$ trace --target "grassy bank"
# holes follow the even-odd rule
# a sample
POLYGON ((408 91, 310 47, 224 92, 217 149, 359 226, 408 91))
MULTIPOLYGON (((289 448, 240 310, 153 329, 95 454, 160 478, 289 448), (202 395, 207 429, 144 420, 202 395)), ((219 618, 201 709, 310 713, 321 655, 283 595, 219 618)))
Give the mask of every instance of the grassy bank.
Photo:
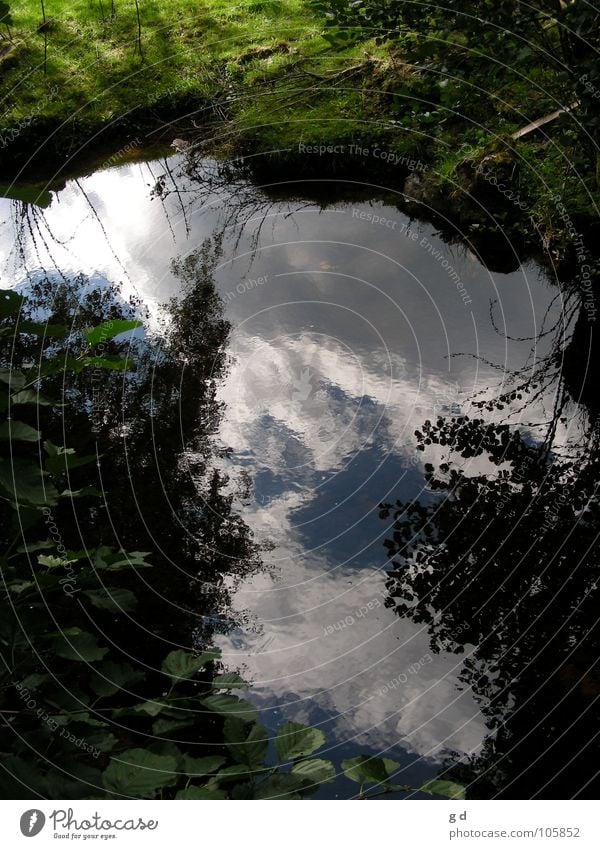
POLYGON ((74 1, 46 0, 44 25, 41 4, 33 2, 12 3, 10 32, 3 26, 0 137, 0 169, 14 174, 34 157, 34 167, 70 163, 104 146, 130 159, 148 144, 178 136, 210 138, 211 148, 224 155, 278 151, 281 169, 293 167, 297 173, 370 174, 398 185, 418 162, 412 187, 431 200, 444 195, 458 207, 465 192, 476 195, 476 202, 466 219, 473 232, 499 224, 516 232, 534 219, 545 237, 558 240, 564 227, 552 198, 560 193, 573 217, 589 224, 595 217, 596 163, 582 145, 574 117, 567 115, 516 142, 511 137, 519 128, 568 101, 569 94, 561 75, 527 57, 499 70, 482 65, 473 78, 450 71, 441 74, 429 60, 406 62, 410 34, 388 42, 369 37, 369 30, 351 38, 333 39, 323 16, 302 0, 249 0, 241 3, 139 0, 139 10, 134 0, 74 1), (502 197, 485 174, 498 176, 511 186, 513 198, 502 197), (485 213, 476 211, 477 204, 496 208, 501 218, 491 226, 485 213))

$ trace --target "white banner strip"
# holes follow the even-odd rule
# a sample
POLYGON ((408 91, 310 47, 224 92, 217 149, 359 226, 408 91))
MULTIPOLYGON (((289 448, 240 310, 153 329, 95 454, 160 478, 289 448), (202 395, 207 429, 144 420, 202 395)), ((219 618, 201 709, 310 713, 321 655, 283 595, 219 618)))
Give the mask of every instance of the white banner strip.
POLYGON ((597 803, 585 801, 482 801, 452 802, 383 800, 360 805, 354 801, 152 801, 37 801, 0 801, 1 845, 8 848, 28 846, 41 847, 62 845, 58 841, 125 847, 169 847, 202 849, 205 845, 230 847, 259 846, 264 849, 322 849, 327 846, 358 847, 386 841, 426 849, 445 847, 542 847, 597 849, 600 845, 597 803))

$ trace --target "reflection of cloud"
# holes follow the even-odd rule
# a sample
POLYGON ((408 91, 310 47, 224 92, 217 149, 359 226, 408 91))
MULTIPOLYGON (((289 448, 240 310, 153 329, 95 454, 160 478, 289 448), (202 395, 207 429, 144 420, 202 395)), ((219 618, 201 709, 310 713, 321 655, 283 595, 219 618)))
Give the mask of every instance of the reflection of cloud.
POLYGON ((241 590, 235 602, 254 611, 270 638, 249 636, 243 639, 229 657, 232 638, 221 638, 225 662, 245 665, 254 685, 251 695, 265 711, 263 719, 269 725, 269 710, 285 702, 290 715, 304 714, 309 721, 323 721, 323 715, 337 717, 334 732, 337 742, 357 736, 362 744, 381 751, 395 741, 408 750, 423 756, 439 756, 444 747, 467 751, 479 747, 486 729, 471 694, 456 692, 457 674, 463 658, 429 654, 429 637, 416 624, 400 619, 382 604, 385 597, 384 576, 370 569, 341 573, 316 560, 293 565, 293 573, 284 575, 285 587, 261 576, 241 590), (431 659, 412 675, 407 670, 426 655, 431 659), (404 683, 389 688, 385 685, 399 677, 404 683))

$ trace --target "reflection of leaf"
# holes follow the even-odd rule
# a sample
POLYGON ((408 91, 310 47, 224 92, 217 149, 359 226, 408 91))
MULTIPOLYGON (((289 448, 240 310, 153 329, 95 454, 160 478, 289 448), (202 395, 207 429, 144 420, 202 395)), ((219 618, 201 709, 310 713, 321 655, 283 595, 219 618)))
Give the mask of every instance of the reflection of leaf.
POLYGON ((461 800, 466 799, 466 788, 458 783, 447 780, 432 780, 427 782, 419 788, 421 792, 442 796, 453 799, 457 799, 461 800))
POLYGON ((174 680, 188 679, 209 662, 218 657, 220 653, 216 650, 205 652, 199 656, 195 656, 190 653, 183 650, 173 650, 164 660, 162 666, 162 671, 167 675, 174 680))
POLYGON ((321 730, 289 721, 280 728, 275 741, 275 746, 279 760, 282 762, 310 755, 325 743, 325 735, 321 730))
POLYGON ((85 338, 90 345, 95 345, 113 338, 120 334, 137 328, 142 326, 142 322, 134 320, 111 320, 84 331, 85 338))
POLYGON ((144 749, 138 748, 125 751, 118 759, 113 758, 103 774, 103 785, 110 792, 122 795, 146 798, 154 796, 158 789, 176 783, 175 771, 177 767, 177 760, 172 756, 155 754, 144 749))

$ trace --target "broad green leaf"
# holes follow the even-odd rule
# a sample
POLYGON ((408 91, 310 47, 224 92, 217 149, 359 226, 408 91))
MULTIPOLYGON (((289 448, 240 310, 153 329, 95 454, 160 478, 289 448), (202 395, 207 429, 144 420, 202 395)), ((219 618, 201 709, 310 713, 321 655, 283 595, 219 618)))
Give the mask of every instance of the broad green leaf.
POLYGON ((184 789, 185 790, 178 791, 175 798, 185 800, 223 800, 227 798, 223 792, 218 790, 211 790, 201 787, 191 786, 184 789))
POLYGON ((173 680, 183 680, 188 679, 209 662, 217 658, 220 654, 217 649, 205 652, 198 656, 192 654, 179 649, 170 652, 163 662, 161 670, 173 680))
POLYGON ((215 677, 212 682, 211 685, 213 689, 223 689, 246 688, 249 686, 238 673, 225 673, 215 677))
POLYGON ((370 783, 381 784, 388 782, 388 773, 382 759, 377 757, 370 757, 366 755, 360 755, 354 758, 342 761, 342 768, 346 776, 350 779, 360 784, 370 783))
POLYGON ((277 773, 263 780, 254 790, 254 799, 301 799, 301 792, 306 788, 306 782, 302 777, 289 773, 277 773))
POLYGON ((43 444, 48 456, 45 461, 45 469, 50 473, 54 475, 64 474, 68 471, 97 461, 97 455, 85 455, 81 456, 76 454, 75 450, 63 447, 58 447, 54 445, 50 441, 46 440, 43 444))
POLYGON ((335 769, 331 761, 323 759, 313 759, 311 760, 304 760, 300 761, 293 766, 291 773, 299 776, 307 780, 312 784, 321 784, 330 782, 334 780, 336 775, 335 769))
POLYGON ((68 335, 69 331, 66 326, 60 325, 27 321, 20 321, 17 326, 17 331, 21 333, 28 333, 39 336, 57 338, 63 339, 68 335))
POLYGON ((0 439, 15 441, 22 441, 37 442, 41 437, 41 433, 29 425, 17 420, 12 420, 0 423, 0 439))
POLYGON ((150 716, 155 717, 168 707, 167 703, 163 703, 153 700, 149 700, 145 702, 134 706, 133 710, 136 712, 144 712, 150 716))
POLYGON ((9 385, 14 390, 19 390, 23 388, 27 381, 25 374, 21 370, 0 368, 0 381, 9 385))
POLYGON ((214 782, 219 783, 223 782, 228 783, 241 777, 248 777, 249 773, 247 769, 241 765, 233 765, 220 770, 211 780, 211 784, 214 782))
POLYGON ((17 550, 18 553, 31 553, 35 552, 39 550, 45 550, 54 548, 55 543, 50 540, 44 540, 33 543, 27 543, 26 545, 20 546, 17 550))
POLYGON ((237 717, 249 722, 255 720, 257 715, 256 708, 248 702, 233 695, 221 694, 216 694, 205 697, 201 700, 201 704, 214 712, 226 717, 237 717))
POLYGON ((78 561, 64 559, 60 557, 53 555, 38 555, 37 561, 39 565, 41 565, 51 569, 77 562, 78 561))
POLYGON ((292 722, 288 722, 281 727, 275 739, 275 747, 280 762, 285 762, 296 758, 305 757, 313 753, 325 743, 325 735, 321 730, 308 726, 292 722))
POLYGON ((52 506, 58 504, 58 494, 54 486, 45 479, 46 473, 38 467, 21 458, 13 458, 12 462, 0 457, 0 485, 13 501, 23 505, 42 506, 48 505, 52 506))
POLYGON ((125 332, 130 331, 142 326, 143 322, 135 320, 111 320, 84 331, 84 335, 87 341, 91 345, 95 345, 113 338, 125 332))
POLYGON ((27 405, 25 404, 40 406, 52 406, 53 402, 40 394, 36 390, 30 389, 25 389, 14 393, 11 397, 11 405, 27 405))
POLYGON ((443 796, 452 799, 462 800, 466 799, 466 788, 462 785, 452 781, 446 780, 431 780, 419 787, 420 791, 429 794, 443 796))
POLYGON ((63 631, 62 634, 53 638, 53 645, 56 652, 59 656, 70 660, 90 662, 94 662, 102 659, 108 651, 108 649, 99 647, 95 636, 78 628, 70 628, 63 631))
POLYGON ((5 318, 11 315, 17 314, 25 301, 24 297, 13 290, 0 289, 0 318, 5 318))
POLYGON ((186 719, 175 719, 166 717, 162 717, 158 719, 153 723, 152 728, 153 734, 159 736, 188 727, 194 723, 194 718, 190 716, 186 719))
POLYGON ((146 674, 140 670, 136 670, 128 664, 118 664, 108 661, 97 666, 93 672, 89 682, 92 690, 99 696, 109 696, 144 679, 146 674))
POLYGON ((217 771, 225 762, 225 758, 218 756, 209 756, 202 758, 194 758, 188 755, 183 756, 182 771, 189 777, 201 777, 214 775, 217 771))
POLYGON ((122 611, 130 611, 135 609, 137 605, 137 599, 133 592, 127 589, 121 588, 107 587, 106 589, 86 590, 84 594, 96 608, 115 612, 122 611))
POLYGON ((118 743, 118 739, 114 734, 110 733, 93 734, 87 738, 87 742, 101 752, 107 752, 112 750, 118 743))
POLYGON ((134 364, 131 359, 115 357, 86 356, 80 361, 83 367, 87 367, 92 366, 109 370, 124 371, 133 370, 134 364))
POLYGON ((159 789, 176 783, 177 778, 175 772, 177 765, 176 757, 155 754, 144 749, 137 748, 123 752, 118 758, 113 757, 109 765, 103 774, 103 786, 110 792, 125 796, 147 798, 153 797, 159 789))
POLYGON ((246 723, 234 717, 230 717, 225 721, 224 736, 227 747, 235 761, 245 765, 251 770, 256 770, 263 766, 266 758, 269 742, 268 732, 259 724, 254 724, 249 727, 246 723))

